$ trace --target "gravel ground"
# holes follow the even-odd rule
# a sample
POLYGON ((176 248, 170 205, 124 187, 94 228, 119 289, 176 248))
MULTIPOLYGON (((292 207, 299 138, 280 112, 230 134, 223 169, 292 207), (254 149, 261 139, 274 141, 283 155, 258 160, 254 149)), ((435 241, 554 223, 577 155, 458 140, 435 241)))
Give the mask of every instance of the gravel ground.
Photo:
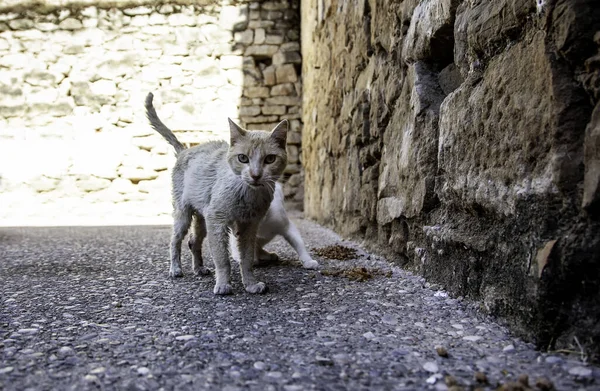
POLYGON ((0 228, 0 390, 51 389, 66 390, 107 389, 130 390, 176 389, 213 390, 359 390, 496 389, 509 384, 525 373, 533 389, 543 389, 551 381, 558 390, 600 389, 600 368, 584 364, 579 355, 541 354, 477 310, 477 305, 451 298, 443 291, 348 242, 316 224, 298 218, 297 223, 315 259, 322 263, 319 271, 302 270, 293 250, 280 239, 270 246, 282 256, 282 263, 256 269, 257 276, 268 285, 269 293, 257 296, 244 293, 236 267, 234 274, 234 296, 216 297, 212 294, 213 278, 192 276, 190 252, 185 251, 183 279, 171 280, 168 276, 168 254, 170 227, 0 228), (333 244, 356 249, 355 259, 337 260, 315 254, 337 254, 340 248, 322 249, 333 244))

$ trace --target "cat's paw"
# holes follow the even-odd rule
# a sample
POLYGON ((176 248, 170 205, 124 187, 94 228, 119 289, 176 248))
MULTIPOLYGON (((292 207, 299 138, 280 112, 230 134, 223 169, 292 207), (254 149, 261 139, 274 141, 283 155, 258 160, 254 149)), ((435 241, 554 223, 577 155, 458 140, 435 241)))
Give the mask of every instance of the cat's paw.
POLYGON ((233 290, 230 284, 223 284, 219 285, 215 285, 213 292, 216 295, 229 295, 233 293, 233 290))
POLYGON ((170 270, 169 271, 169 276, 172 278, 178 278, 183 277, 183 273, 180 267, 176 266, 171 266, 170 270))
POLYGON ((267 287, 265 283, 263 282, 257 282, 257 283, 250 285, 246 286, 245 288, 247 292, 254 294, 262 294, 266 292, 267 291, 267 287))
POLYGON ((258 254, 258 260, 257 258, 258 263, 265 262, 274 262, 279 261, 279 256, 275 253, 268 252, 264 250, 261 250, 258 254))
POLYGON ((211 271, 207 268, 203 266, 195 268, 194 269, 194 274, 198 276, 207 276, 211 274, 211 271))
POLYGON ((319 265, 317 261, 310 259, 308 260, 302 261, 303 267, 304 268, 313 270, 318 269, 319 265))

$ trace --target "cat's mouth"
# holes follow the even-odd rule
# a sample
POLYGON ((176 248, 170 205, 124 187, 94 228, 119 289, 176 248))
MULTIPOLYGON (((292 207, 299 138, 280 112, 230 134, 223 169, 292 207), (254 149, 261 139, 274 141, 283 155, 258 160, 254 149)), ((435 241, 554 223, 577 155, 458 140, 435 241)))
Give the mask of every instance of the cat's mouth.
POLYGON ((255 181, 246 181, 247 184, 251 187, 255 188, 263 186, 263 184, 259 182, 255 181))

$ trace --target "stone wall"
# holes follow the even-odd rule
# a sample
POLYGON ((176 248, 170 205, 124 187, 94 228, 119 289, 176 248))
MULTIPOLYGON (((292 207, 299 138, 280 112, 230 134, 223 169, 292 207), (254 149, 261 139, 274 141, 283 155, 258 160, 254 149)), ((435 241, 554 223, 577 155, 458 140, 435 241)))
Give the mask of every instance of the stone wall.
POLYGON ((484 310, 505 318, 520 335, 536 340, 541 348, 582 345, 588 354, 600 354, 600 245, 599 82, 600 8, 597 1, 459 0, 381 0, 359 1, 302 0, 303 109, 303 158, 306 175, 305 211, 308 216, 348 236, 364 239, 366 244, 449 289, 453 294, 479 300, 484 310))
POLYGON ((302 198, 302 175, 300 163, 300 92, 299 15, 298 4, 292 1, 176 1, 170 2, 136 1, 58 2, 53 0, 44 2, 11 1, 0 6, 0 220, 3 225, 98 223, 169 222, 171 210, 170 193, 170 169, 175 161, 172 148, 146 124, 143 103, 147 92, 154 92, 157 111, 165 123, 176 131, 177 137, 188 146, 207 140, 228 138, 227 116, 250 128, 270 130, 271 125, 286 117, 291 120, 292 131, 289 138, 290 163, 284 177, 286 198, 297 201, 302 198))

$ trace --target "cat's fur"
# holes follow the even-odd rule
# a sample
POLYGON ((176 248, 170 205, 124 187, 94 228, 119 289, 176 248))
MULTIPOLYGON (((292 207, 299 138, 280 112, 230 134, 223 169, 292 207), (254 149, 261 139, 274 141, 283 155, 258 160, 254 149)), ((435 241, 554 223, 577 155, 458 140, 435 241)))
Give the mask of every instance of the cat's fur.
MULTIPOLYGON (((280 183, 277 182, 273 200, 266 215, 260 224, 257 236, 257 253, 255 257, 257 263, 274 261, 278 259, 277 255, 264 250, 265 245, 278 235, 282 235, 287 242, 295 249, 304 268, 309 269, 316 269, 318 266, 318 262, 312 259, 306 249, 301 236, 296 226, 289 218, 285 209, 283 191, 280 183)), ((239 260, 239 253, 237 250, 237 240, 234 234, 230 235, 231 254, 234 259, 239 260)))
POLYGON ((284 170, 287 160, 285 149, 288 125, 285 119, 270 132, 245 131, 230 120, 230 144, 215 140, 186 150, 172 132, 160 121, 152 104, 153 96, 150 92, 146 99, 147 116, 152 127, 174 147, 177 154, 177 161, 173 171, 173 191, 174 221, 171 242, 171 258, 170 275, 174 277, 181 276, 181 243, 192 223, 193 237, 190 243, 193 256, 193 269, 196 274, 209 274, 208 270, 203 266, 202 253, 202 241, 207 235, 215 266, 215 294, 232 294, 230 283, 230 268, 228 248, 228 238, 230 231, 236 235, 242 281, 246 290, 251 293, 264 293, 267 285, 256 280, 251 269, 258 252, 256 241, 259 224, 267 212, 274 197, 275 183, 284 170))

